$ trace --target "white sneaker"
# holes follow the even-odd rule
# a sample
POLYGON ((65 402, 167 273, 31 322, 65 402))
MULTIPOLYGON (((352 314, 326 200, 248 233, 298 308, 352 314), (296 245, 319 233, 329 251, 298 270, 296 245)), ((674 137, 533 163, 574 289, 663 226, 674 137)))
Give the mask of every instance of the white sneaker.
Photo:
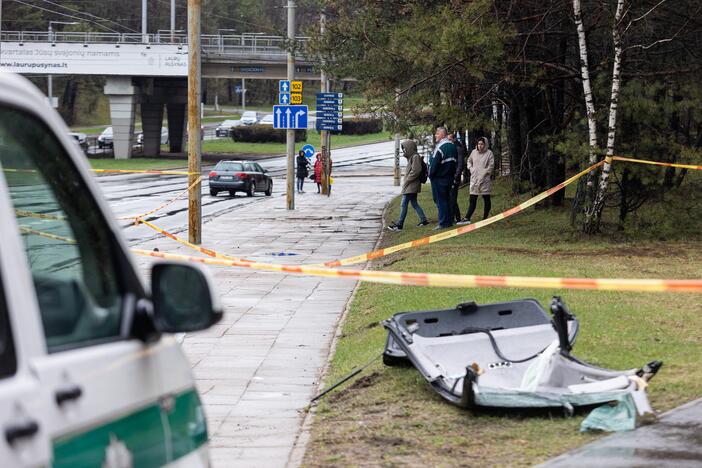
POLYGON ((466 225, 471 224, 471 221, 465 218, 455 224, 460 225, 466 225))

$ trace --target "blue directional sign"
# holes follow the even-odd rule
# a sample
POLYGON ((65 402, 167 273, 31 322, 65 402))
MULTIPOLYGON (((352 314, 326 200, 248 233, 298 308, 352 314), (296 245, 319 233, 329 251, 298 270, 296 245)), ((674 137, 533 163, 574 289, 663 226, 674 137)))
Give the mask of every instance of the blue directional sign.
POLYGON ((330 123, 325 123, 318 120, 317 119, 316 126, 316 130, 321 131, 341 131, 342 129, 342 125, 337 123, 332 124, 330 123))
POLYGON ((290 102, 290 93, 282 93, 282 91, 279 95, 279 104, 284 105, 288 105, 290 102))
POLYGON ((290 81, 288 80, 279 80, 279 93, 289 93, 290 91, 290 81))
POLYGON ((316 93, 317 99, 342 99, 343 97, 343 93, 316 93))
POLYGON ((316 116, 319 120, 319 118, 325 119, 326 118, 335 119, 339 118, 339 119, 343 117, 343 114, 340 112, 326 112, 328 111, 322 112, 318 111, 316 112, 316 116))
POLYGON ((341 105, 317 105, 317 113, 322 112, 343 112, 343 106, 341 105))
POLYGON ((238 85, 236 85, 235 88, 235 93, 237 94, 241 94, 242 90, 242 87, 238 85))
POLYGON ((311 158, 314 155, 315 149, 312 145, 308 144, 305 144, 301 149, 301 150, 307 158, 311 158))
POLYGON ((286 106, 280 105, 273 106, 274 128, 279 129, 307 129, 308 123, 308 105, 290 105, 286 106))

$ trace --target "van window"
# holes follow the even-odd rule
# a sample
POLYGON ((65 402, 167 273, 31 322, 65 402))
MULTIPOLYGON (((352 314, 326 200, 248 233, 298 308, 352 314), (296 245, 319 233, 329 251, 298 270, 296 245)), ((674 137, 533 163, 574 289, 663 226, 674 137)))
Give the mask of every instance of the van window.
POLYGON ((6 378, 15 374, 17 369, 17 362, 13 337, 6 303, 4 293, 4 286, 0 284, 0 379, 6 378))
POLYGON ((78 347, 118 337, 120 333, 121 311, 121 296, 112 236, 99 209, 69 157, 52 132, 41 122, 22 111, 0 107, 0 164, 14 207, 28 262, 31 270, 48 348, 50 352, 78 347))

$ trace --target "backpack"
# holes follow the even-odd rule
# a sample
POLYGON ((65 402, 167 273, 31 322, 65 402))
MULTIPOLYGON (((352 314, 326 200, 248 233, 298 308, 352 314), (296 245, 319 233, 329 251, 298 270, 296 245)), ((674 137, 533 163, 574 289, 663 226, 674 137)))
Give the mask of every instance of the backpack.
POLYGON ((427 182, 428 178, 428 168, 426 163, 422 157, 420 155, 421 169, 419 179, 420 183, 423 184, 427 182))

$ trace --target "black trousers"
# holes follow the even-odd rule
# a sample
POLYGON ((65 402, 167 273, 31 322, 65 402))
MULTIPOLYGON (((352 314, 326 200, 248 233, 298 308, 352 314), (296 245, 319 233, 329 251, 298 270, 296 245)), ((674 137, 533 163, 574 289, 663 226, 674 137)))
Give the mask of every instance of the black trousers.
MULTIPOLYGON (((470 220, 476 208, 478 195, 471 194, 469 198, 469 206, 468 211, 466 215, 466 219, 470 220)), ((486 219, 489 215, 491 208, 491 197, 488 193, 488 195, 482 195, 484 203, 484 212, 483 219, 486 219)))
POLYGON ((449 202, 449 206, 451 210, 451 214, 452 218, 457 222, 461 220, 461 211, 457 201, 458 193, 460 185, 460 180, 458 183, 454 181, 454 182, 451 188, 449 202))

